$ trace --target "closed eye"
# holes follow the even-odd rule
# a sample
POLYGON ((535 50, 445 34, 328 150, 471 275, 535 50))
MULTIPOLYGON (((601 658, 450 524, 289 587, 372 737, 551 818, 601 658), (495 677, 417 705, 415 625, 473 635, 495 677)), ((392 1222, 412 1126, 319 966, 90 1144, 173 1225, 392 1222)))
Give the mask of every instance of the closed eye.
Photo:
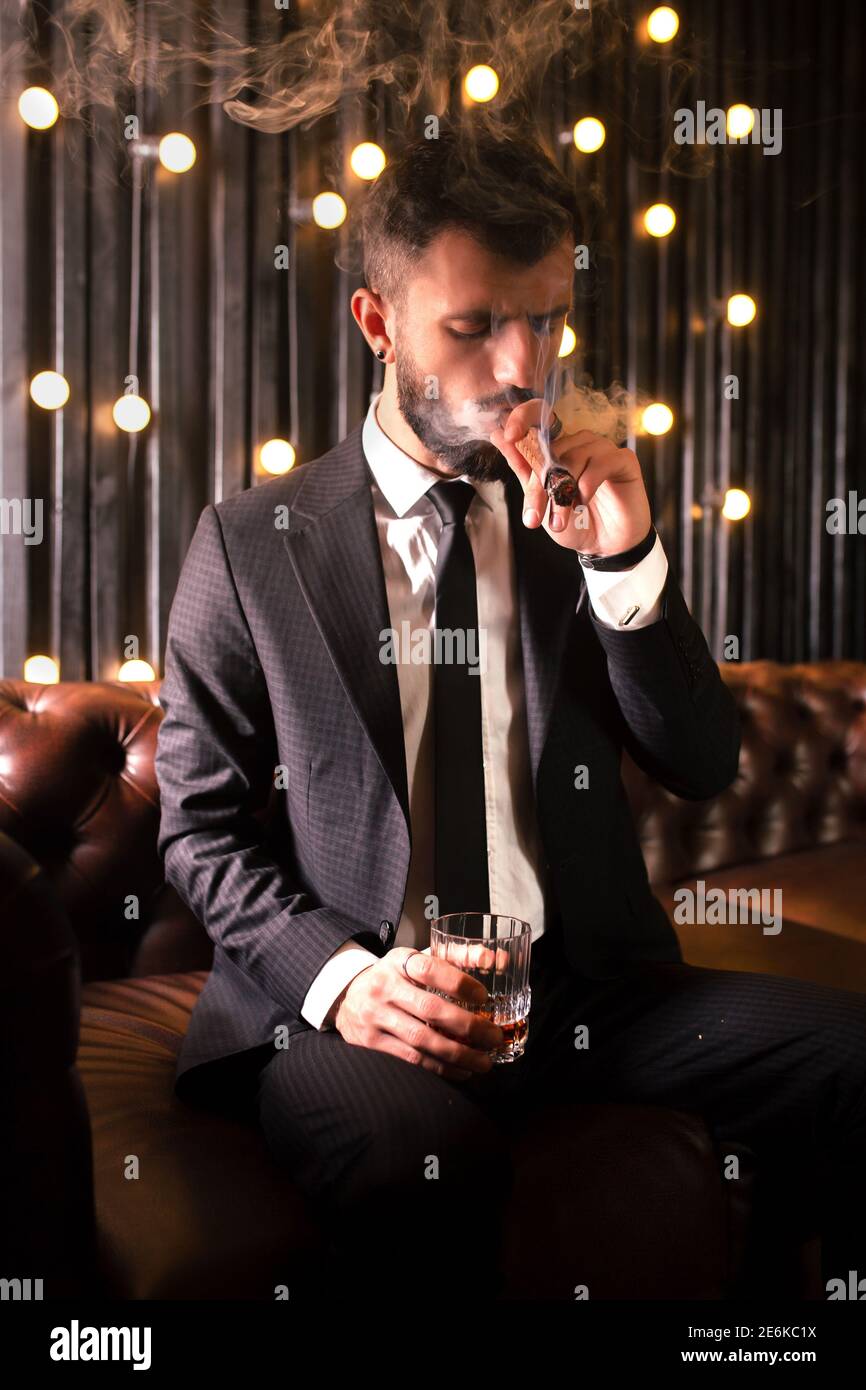
MULTIPOLYGON (((535 333, 546 334, 551 333, 552 316, 546 316, 542 318, 530 319, 530 325, 535 333)), ((470 333, 466 333, 451 329, 447 330, 453 337, 464 340, 479 339, 489 334, 489 325, 479 331, 470 333)), ((564 319, 567 315, 558 315, 557 319, 564 319)))

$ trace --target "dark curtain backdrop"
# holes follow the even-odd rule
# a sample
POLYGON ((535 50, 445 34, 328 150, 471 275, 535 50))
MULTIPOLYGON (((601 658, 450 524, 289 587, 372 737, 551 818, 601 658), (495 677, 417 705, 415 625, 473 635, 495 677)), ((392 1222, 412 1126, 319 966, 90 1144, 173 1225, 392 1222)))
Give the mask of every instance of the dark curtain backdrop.
MULTIPOLYGON (((597 184, 601 198, 585 198, 592 271, 576 277, 578 358, 597 387, 616 381, 672 405, 677 422, 669 435, 637 441, 658 525, 691 607, 720 660, 726 635, 739 636, 741 659, 865 658, 866 536, 827 534, 826 499, 866 490, 863 365, 866 306, 863 112, 866 107, 866 49, 860 0, 730 0, 676 5, 702 56, 679 92, 676 45, 648 52, 630 37, 579 81, 568 80, 562 56, 553 62, 538 107, 541 132, 579 185, 597 184), (756 145, 709 148, 705 177, 683 176, 670 167, 668 110, 700 100, 723 108, 736 101, 783 111, 783 151, 772 157, 756 145), (605 120, 608 140, 597 156, 581 156, 559 137, 587 112, 605 120), (670 201, 679 215, 675 233, 660 242, 635 233, 636 213, 656 200, 670 201), (727 486, 746 487, 754 505, 745 522, 729 523, 707 502, 727 486), (724 323, 724 301, 741 289, 758 300, 758 319, 739 331, 724 323), (739 400, 724 399, 724 377, 739 377, 739 400)), ((25 655, 40 651, 59 659, 62 679, 114 678, 127 633, 140 637, 140 653, 160 674, 167 616, 181 562, 201 508, 263 480, 253 465, 257 446, 274 435, 293 441, 301 468, 359 422, 382 374, 352 319, 348 298, 361 280, 350 265, 347 227, 331 233, 293 218, 293 210, 322 188, 336 187, 351 203, 365 187, 348 172, 348 153, 359 139, 377 140, 388 153, 395 113, 393 88, 375 88, 305 130, 263 135, 233 122, 218 105, 198 107, 178 85, 158 97, 145 84, 117 104, 140 115, 143 132, 184 129, 197 144, 193 171, 176 177, 149 165, 137 185, 116 115, 98 106, 92 135, 71 119, 42 134, 27 131, 15 109, 18 92, 38 75, 6 71, 0 134, 0 383, 2 390, 0 496, 45 498, 45 540, 38 547, 1 535, 2 673, 19 676, 25 655), (113 427, 110 410, 133 369, 155 414, 144 434, 128 437, 113 427), (65 372, 73 392, 62 412, 43 412, 28 400, 29 377, 48 366, 65 372), (274 247, 290 247, 289 269, 275 269, 274 247)), ((251 39, 297 21, 305 7, 225 3, 251 39)), ((0 42, 12 42, 18 5, 4 1, 0 42)), ((45 60, 60 38, 44 25, 45 60)), ((144 27, 143 42, 158 46, 160 34, 144 27)))

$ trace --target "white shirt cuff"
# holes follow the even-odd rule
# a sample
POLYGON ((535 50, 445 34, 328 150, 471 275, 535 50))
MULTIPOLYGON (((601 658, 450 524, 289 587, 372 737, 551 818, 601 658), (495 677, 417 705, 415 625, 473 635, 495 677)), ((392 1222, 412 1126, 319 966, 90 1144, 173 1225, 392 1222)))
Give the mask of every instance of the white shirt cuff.
POLYGON ((326 1015, 334 1002, 345 987, 360 971, 379 960, 378 956, 355 941, 350 940, 342 944, 326 962, 313 981, 305 997, 301 1012, 302 1017, 320 1032, 333 1028, 333 1024, 324 1022, 326 1015))
POLYGON ((626 631, 649 626, 661 617, 662 609, 661 596, 668 574, 668 562, 660 539, 657 535, 652 551, 631 568, 624 571, 602 571, 584 568, 583 574, 594 613, 600 623, 606 627, 626 631))

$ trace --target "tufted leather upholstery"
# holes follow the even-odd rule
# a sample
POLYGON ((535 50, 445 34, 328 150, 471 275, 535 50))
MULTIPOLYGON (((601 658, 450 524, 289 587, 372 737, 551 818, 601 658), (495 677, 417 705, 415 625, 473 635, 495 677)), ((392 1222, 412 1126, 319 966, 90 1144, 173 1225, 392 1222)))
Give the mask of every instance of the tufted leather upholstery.
MULTIPOLYGON (((158 682, 37 684, 0 680, 0 890, 7 969, 11 963, 18 1007, 4 1009, 2 1065, 13 1069, 21 1132, 37 1133, 40 1112, 24 1059, 43 1057, 41 1084, 59 1097, 65 1140, 79 1157, 66 1190, 45 1217, 32 1180, 27 1211, 31 1248, 42 1253, 66 1213, 91 1211, 95 1184, 98 1290, 120 1297, 270 1297, 274 1283, 298 1280, 311 1290, 320 1254, 316 1232, 298 1195, 274 1167, 250 1121, 193 1111, 173 1098, 172 1083, 177 1049, 212 957, 211 941, 163 878, 156 850, 159 809, 153 762, 159 721, 158 682), (128 1153, 139 1154, 148 1182, 128 1183, 120 1166, 128 1153), (89 1107, 89 1127, 70 1048, 77 1043, 79 1075, 89 1107), (36 1026, 48 1027, 56 1047, 36 1039, 36 1026)), ((722 796, 704 803, 678 801, 624 758, 624 773, 651 880, 669 910, 677 883, 785 884, 785 929, 779 938, 682 928, 684 958, 699 963, 778 971, 866 989, 866 948, 861 913, 866 832, 866 665, 836 662, 785 668, 769 662, 721 668, 737 697, 744 725, 739 778, 722 796)), ((596 1297, 721 1297, 736 1277, 749 1214, 748 1181, 723 1194, 708 1133, 699 1117, 641 1107, 582 1107, 575 1166, 585 1200, 553 1191, 558 1221, 607 1236, 597 1240, 596 1297), (669 1224, 670 1193, 689 1193, 687 1228, 704 1232, 700 1242, 679 1243, 669 1224), (640 1249, 667 1252, 661 1283, 655 1255, 638 1258, 634 1232, 641 1230, 640 1249), (597 1225, 601 1211, 618 1227, 597 1225), (641 1138, 624 1149, 624 1134, 641 1138), (627 1151, 628 1186, 621 1181, 627 1151)), ((514 1267, 532 1269, 532 1226, 550 1215, 534 1209, 545 1155, 575 1141, 574 1108, 524 1145, 521 1160, 527 1180, 510 1239, 514 1267)), ((87 1234, 74 1237, 82 1284, 90 1278, 87 1234)), ((797 1278, 798 1291, 814 1289, 815 1264, 797 1278)), ((60 1260, 54 1288, 68 1286, 68 1263, 60 1260)), ((3 1190, 21 1192, 11 1172, 3 1190)))
POLYGON ((637 817, 645 860, 653 884, 666 883, 733 865, 853 839, 866 839, 866 664, 834 662, 784 667, 769 661, 722 667, 723 677, 736 694, 743 734, 738 778, 721 797, 699 804, 679 800, 649 779, 626 757, 626 783, 632 808, 637 817))
POLYGON ((685 960, 697 965, 783 974, 866 992, 866 677, 866 664, 853 662, 828 662, 784 667, 770 661, 722 667, 722 675, 736 694, 743 729, 738 778, 722 796, 700 804, 681 801, 648 779, 626 756, 624 775, 651 881, 676 925, 685 960), (677 924, 674 895, 680 886, 694 889, 698 878, 709 888, 781 890, 783 929, 778 935, 766 935, 752 923, 724 926, 677 924))
MULTIPOLYGON (((212 943, 163 878, 155 847, 159 813, 153 761, 161 711, 158 701, 159 683, 66 683, 50 686, 0 679, 0 828, 40 862, 65 908, 80 945, 84 980, 209 968, 212 943), (131 916, 130 895, 138 899, 138 917, 131 916)), ((866 840, 866 664, 843 661, 784 667, 771 661, 722 666, 723 677, 736 693, 743 729, 739 775, 724 795, 703 803, 681 801, 652 781, 624 756, 624 777, 652 884, 663 888, 733 866, 830 845, 866 840)))

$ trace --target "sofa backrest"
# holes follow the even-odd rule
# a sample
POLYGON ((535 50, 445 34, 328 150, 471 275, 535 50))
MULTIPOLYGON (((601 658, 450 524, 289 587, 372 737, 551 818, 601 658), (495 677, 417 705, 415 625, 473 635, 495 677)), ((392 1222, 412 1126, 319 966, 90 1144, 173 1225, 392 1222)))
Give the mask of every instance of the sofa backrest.
POLYGON ((624 758, 623 774, 651 883, 665 884, 720 868, 841 841, 866 838, 866 663, 831 661, 784 666, 772 661, 736 664, 720 663, 721 674, 737 700, 743 730, 737 779, 722 795, 707 801, 689 802, 671 795, 624 758))
MULTIPOLYGON (((160 808, 153 761, 160 719, 159 683, 70 682, 45 686, 8 678, 0 681, 0 828, 42 865, 64 906, 80 943, 84 980, 208 967, 213 951, 208 936, 164 881, 156 844, 160 808)), ((722 666, 722 675, 735 694, 742 718, 743 738, 738 777, 729 790, 708 802, 687 802, 670 795, 624 758, 624 776, 652 883, 660 884, 728 865, 846 839, 866 837, 866 663, 830 662, 788 667, 762 662, 722 666)))

